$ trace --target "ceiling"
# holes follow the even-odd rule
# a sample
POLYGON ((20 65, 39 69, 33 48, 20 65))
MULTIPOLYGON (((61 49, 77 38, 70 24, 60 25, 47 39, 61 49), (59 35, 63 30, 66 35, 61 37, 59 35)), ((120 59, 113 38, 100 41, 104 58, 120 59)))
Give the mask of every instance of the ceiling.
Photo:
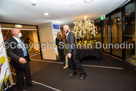
POLYGON ((81 19, 85 16, 89 16, 87 17, 93 19, 96 19, 114 10, 124 3, 127 0, 93 0, 92 2, 88 3, 84 3, 84 0, 34 0, 38 3, 34 6, 31 4, 31 0, 0 0, 0 22, 16 23, 25 24, 37 25, 48 22, 52 22, 60 24, 68 24, 73 23, 75 19, 81 19), (44 16, 45 11, 49 13, 49 16, 44 16))

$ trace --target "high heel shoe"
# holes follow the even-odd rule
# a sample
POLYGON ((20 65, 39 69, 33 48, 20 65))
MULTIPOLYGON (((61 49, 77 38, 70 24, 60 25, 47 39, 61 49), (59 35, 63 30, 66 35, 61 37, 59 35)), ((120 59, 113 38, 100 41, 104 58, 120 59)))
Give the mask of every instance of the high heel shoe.
POLYGON ((62 68, 64 69, 69 68, 67 67, 69 66, 65 66, 65 67, 62 68))

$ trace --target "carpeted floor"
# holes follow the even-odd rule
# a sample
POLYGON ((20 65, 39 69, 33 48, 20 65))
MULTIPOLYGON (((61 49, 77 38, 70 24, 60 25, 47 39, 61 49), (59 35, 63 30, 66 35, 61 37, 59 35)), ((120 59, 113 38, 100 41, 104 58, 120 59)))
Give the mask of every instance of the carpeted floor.
MULTIPOLYGON (((33 80, 38 82, 41 83, 33 87, 27 87, 25 88, 29 91, 54 91, 58 90, 65 91, 136 91, 136 85, 135 87, 136 81, 136 73, 130 70, 124 69, 115 69, 99 67, 99 66, 118 67, 123 68, 128 66, 122 63, 124 62, 122 62, 111 57, 106 55, 103 55, 103 59, 102 57, 101 61, 97 61, 94 57, 86 58, 85 59, 81 61, 82 65, 87 65, 89 66, 83 66, 84 70, 87 72, 87 76, 85 80, 79 80, 79 75, 77 75, 73 77, 68 77, 68 76, 71 72, 71 70, 69 69, 64 70, 63 68, 64 64, 52 63, 44 61, 32 60, 31 65, 31 71, 33 80), (88 65, 95 65, 96 67, 91 66, 88 65), (51 87, 48 87, 49 86, 51 87)), ((40 59, 39 55, 34 57, 31 58, 33 59, 40 59)), ((15 82, 15 75, 13 75, 14 80, 15 82)), ((13 72, 14 72, 13 68, 12 71, 13 72)))

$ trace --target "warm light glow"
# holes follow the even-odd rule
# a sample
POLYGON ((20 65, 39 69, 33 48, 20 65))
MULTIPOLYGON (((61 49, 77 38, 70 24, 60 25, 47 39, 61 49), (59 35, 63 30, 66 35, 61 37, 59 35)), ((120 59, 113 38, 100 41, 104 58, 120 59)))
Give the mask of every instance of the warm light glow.
POLYGON ((121 18, 116 19, 119 21, 120 19, 121 18))
POLYGON ((48 16, 50 14, 48 13, 44 13, 44 16, 48 16))
POLYGON ((95 25, 93 20, 88 19, 85 19, 81 20, 76 20, 74 26, 74 28, 70 31, 74 32, 75 35, 77 39, 81 38, 85 38, 86 34, 87 35, 91 36, 90 39, 92 36, 91 35, 95 36, 97 31, 97 27, 95 25))
POLYGON ((85 20, 87 17, 88 16, 84 16, 85 20))
POLYGON ((17 24, 16 23, 15 28, 22 28, 22 25, 17 24))

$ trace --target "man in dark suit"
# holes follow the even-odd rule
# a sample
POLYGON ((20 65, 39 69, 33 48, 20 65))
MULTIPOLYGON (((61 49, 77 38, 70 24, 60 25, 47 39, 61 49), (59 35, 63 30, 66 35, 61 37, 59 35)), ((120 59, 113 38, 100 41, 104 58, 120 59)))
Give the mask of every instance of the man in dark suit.
POLYGON ((70 30, 70 27, 68 25, 64 25, 63 28, 63 29, 66 34, 66 44, 67 48, 66 49, 67 53, 67 57, 71 59, 71 64, 73 72, 68 76, 73 76, 77 74, 76 69, 78 69, 80 73, 80 78, 81 80, 85 78, 86 76, 86 74, 82 68, 80 63, 78 59, 75 57, 77 57, 76 54, 76 46, 75 39, 76 41, 75 37, 74 32, 73 34, 70 30))
POLYGON ((29 60, 30 62, 29 56, 23 42, 22 42, 20 38, 21 38, 22 34, 21 35, 20 29, 16 28, 14 28, 11 30, 12 38, 8 40, 6 44, 7 50, 7 54, 11 59, 11 63, 16 72, 17 85, 19 90, 20 91, 26 91, 24 88, 24 74, 25 74, 27 86, 33 86, 31 79, 30 69, 29 64, 29 60))

